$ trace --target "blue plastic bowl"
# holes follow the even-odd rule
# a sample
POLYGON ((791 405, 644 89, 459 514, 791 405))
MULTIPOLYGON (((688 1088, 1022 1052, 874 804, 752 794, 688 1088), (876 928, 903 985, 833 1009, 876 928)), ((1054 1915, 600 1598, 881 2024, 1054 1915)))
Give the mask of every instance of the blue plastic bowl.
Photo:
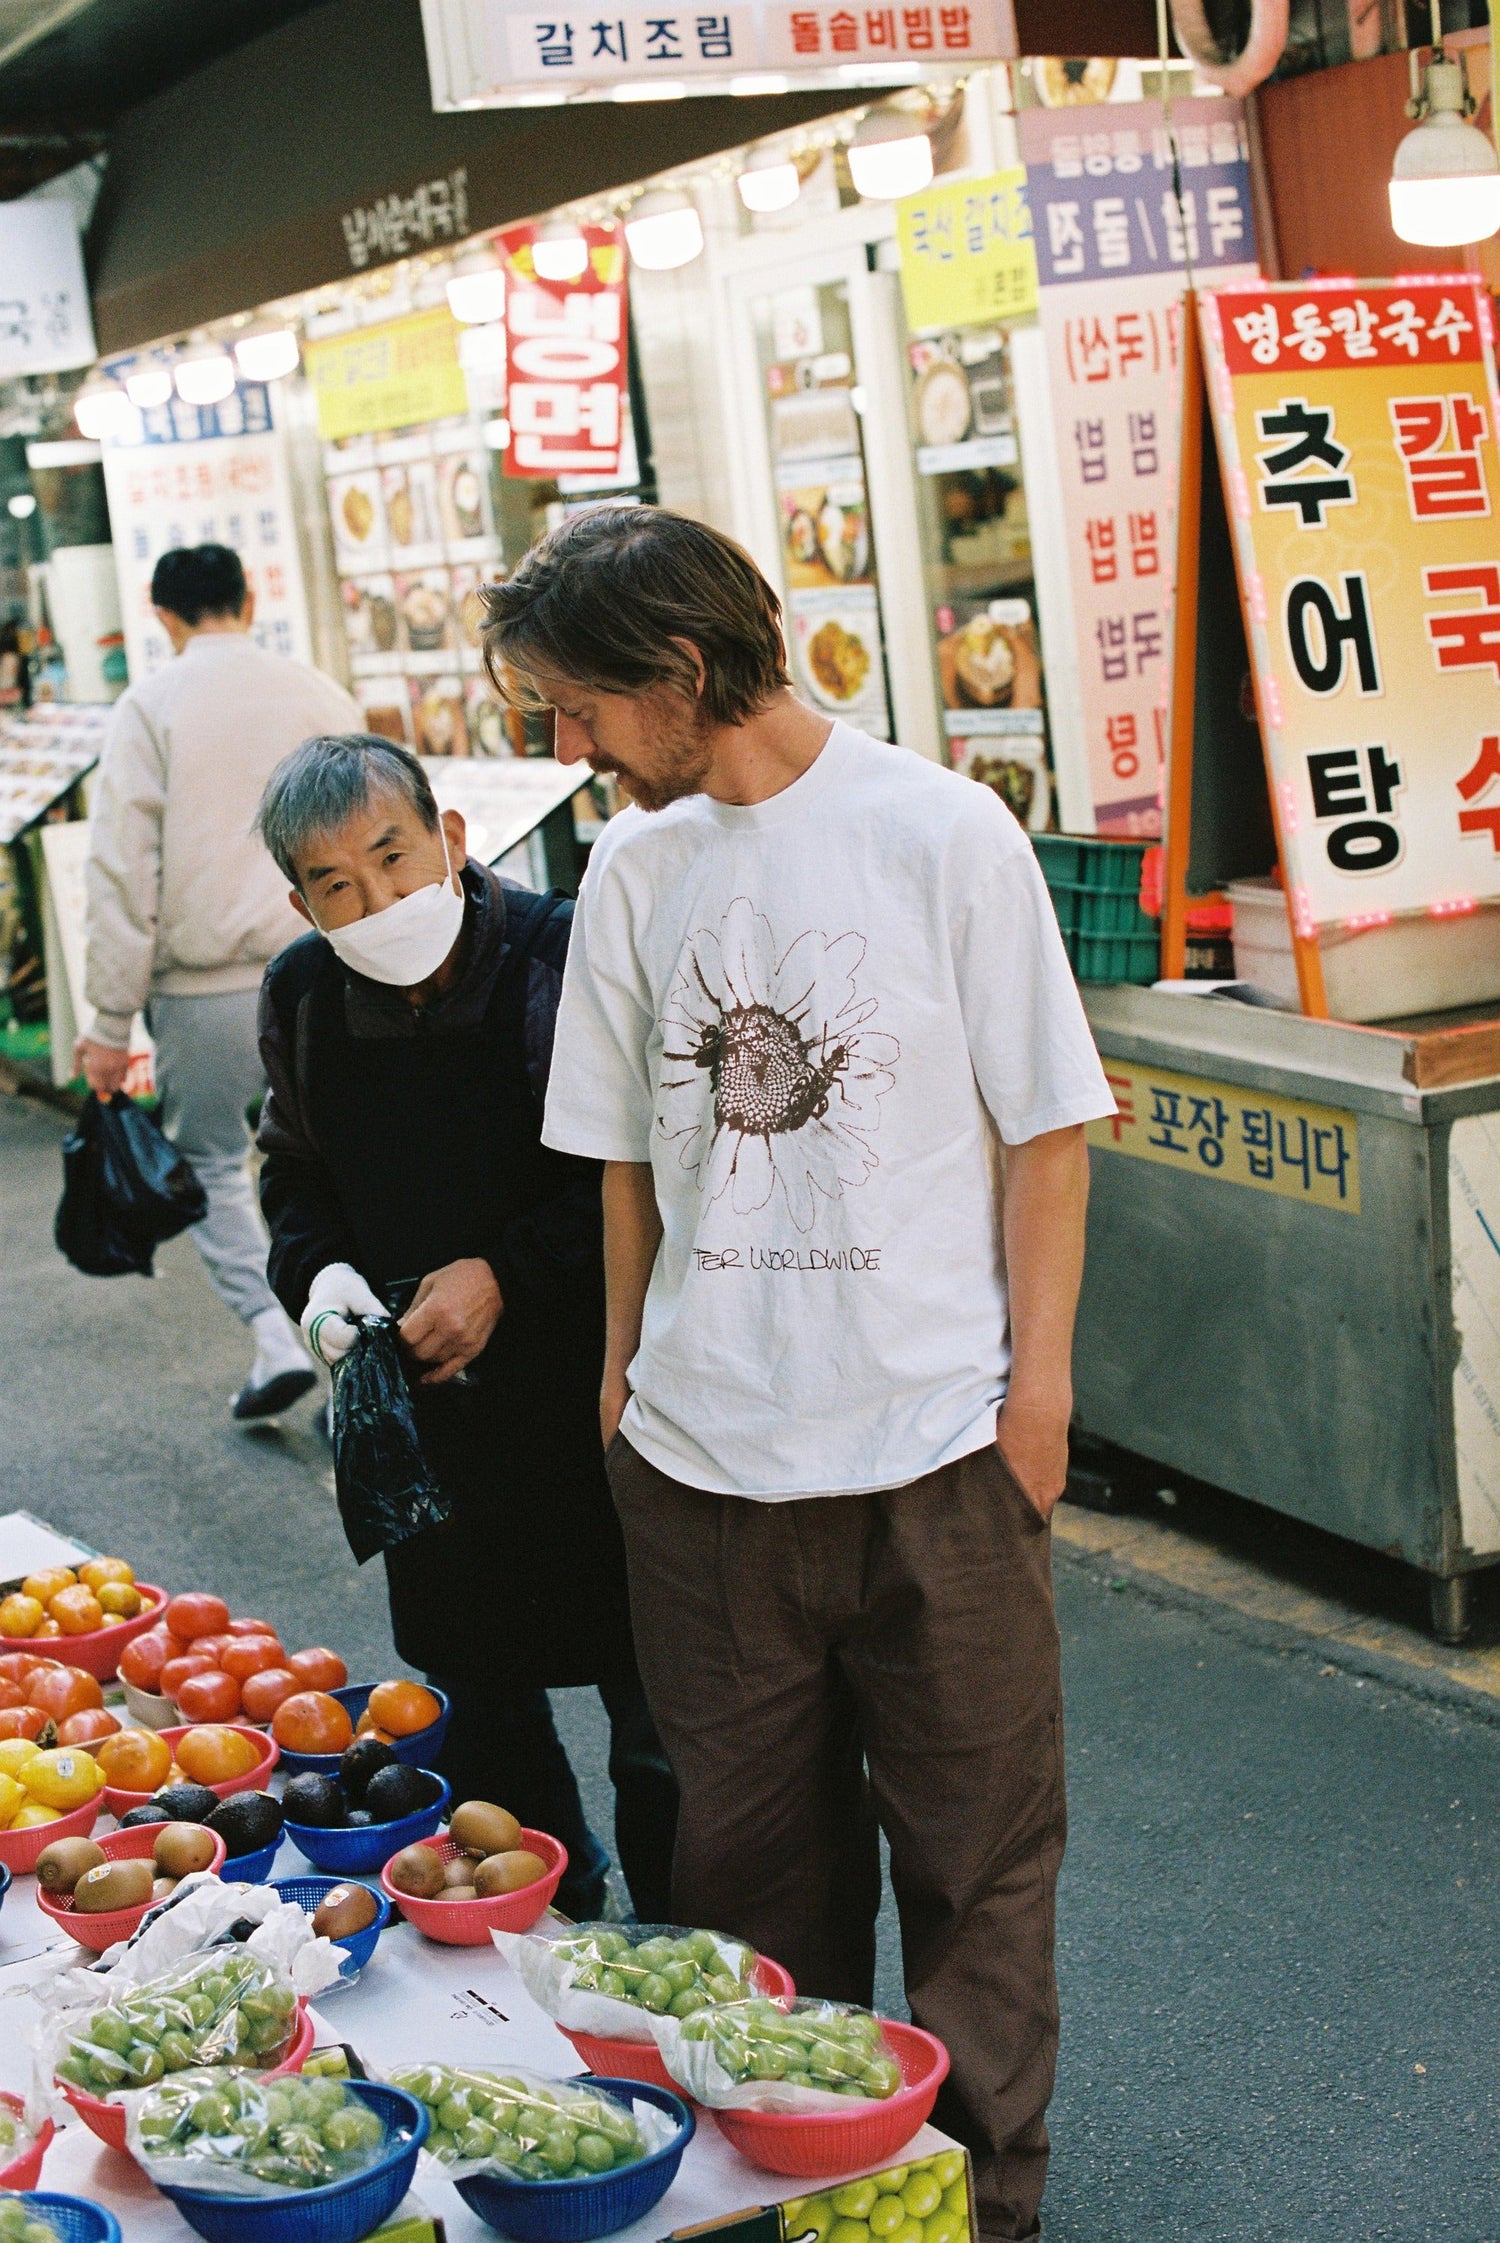
MULTIPOLYGON (((438 1719, 423 1730, 395 1740, 391 1748, 397 1759, 410 1765, 425 1766, 436 1756, 445 1738, 451 1714, 450 1701, 445 1693, 426 1685, 438 1700, 441 1708, 438 1719)), ((337 1775, 342 1753, 323 1754, 296 1752, 282 1747, 279 1764, 282 1771, 291 1774, 306 1772, 337 1775)), ((352 1724, 357 1724, 376 1685, 347 1685, 328 1694, 345 1706, 352 1724)))
POLYGON ((282 1841, 282 1835, 278 1834, 277 1838, 264 1847, 242 1856, 224 1860, 218 1873, 223 1882, 261 1883, 268 1880, 282 1841))
POLYGON ((0 1864, 0 1906, 3 1906, 4 1898, 9 1889, 12 1882, 12 1873, 4 1864, 0 1864))
MULTIPOLYGON (((372 1956, 381 1933, 390 1923, 393 1911, 384 1893, 373 1887, 365 1886, 377 1904, 378 1912, 371 1924, 362 1931, 333 1942, 347 1950, 348 1961, 341 1967, 341 1977, 353 1981, 372 1956)), ((284 1900, 297 1904, 311 1917, 327 1895, 345 1880, 328 1876, 296 1876, 274 1880, 272 1889, 284 1900)))
POLYGON ((22 2192, 20 2200, 53 2227, 64 2243, 121 2243, 122 2231, 114 2215, 96 2204, 69 2194, 40 2191, 22 2192))
POLYGON ((452 1794, 447 1782, 429 1770, 440 1787, 439 1797, 421 1811, 394 1821, 356 1828, 303 1826, 288 1819, 285 1829, 295 1846, 315 1868, 340 1880, 375 1873, 396 1853, 417 1840, 434 1834, 445 1815, 452 1794))
POLYGON ((290 2190, 269 2198, 250 2198, 157 2183, 192 2228, 210 2243, 356 2243, 386 2222, 410 2188, 419 2150, 429 2131, 430 2115, 418 2100, 380 2082, 349 2082, 351 2093, 377 2111, 396 2138, 377 2163, 342 2181, 312 2190, 290 2190))
POLYGON ((667 2090, 642 2081, 584 2075, 566 2084, 600 2089, 628 2108, 640 2101, 666 2113, 678 2123, 673 2140, 639 2162, 616 2171, 579 2180, 530 2181, 496 2173, 472 2176, 454 2183, 461 2198, 486 2225, 517 2243, 582 2243, 624 2229, 653 2209, 674 2182, 697 2122, 684 2100, 667 2090))

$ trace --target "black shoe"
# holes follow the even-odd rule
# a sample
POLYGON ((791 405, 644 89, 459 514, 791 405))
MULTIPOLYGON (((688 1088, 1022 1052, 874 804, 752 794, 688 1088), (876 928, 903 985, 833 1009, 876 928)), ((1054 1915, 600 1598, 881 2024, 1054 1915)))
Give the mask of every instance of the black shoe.
POLYGON ((279 1416, 316 1386, 318 1376, 309 1364, 304 1368, 287 1370, 258 1385, 247 1383, 232 1404, 232 1416, 237 1421, 257 1421, 279 1416))

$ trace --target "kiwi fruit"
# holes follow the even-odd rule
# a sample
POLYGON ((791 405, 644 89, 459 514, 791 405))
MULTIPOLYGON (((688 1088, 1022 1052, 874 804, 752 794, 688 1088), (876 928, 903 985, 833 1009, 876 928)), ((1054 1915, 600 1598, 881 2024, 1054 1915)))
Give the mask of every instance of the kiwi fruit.
POLYGON ((443 1893, 445 1888, 444 1865, 438 1851, 426 1845, 414 1844, 399 1851, 387 1865, 387 1876, 392 1887, 401 1894, 427 1899, 434 1898, 443 1893))
POLYGON ((466 1883, 446 1888, 443 1894, 444 1902, 461 1902, 473 1900, 479 1897, 472 1883, 466 1883))
POLYGON ((81 1876, 90 1869, 102 1865, 107 1859, 102 1849, 89 1838, 74 1837, 58 1840, 47 1846, 37 1860, 35 1874, 42 1889, 56 1896, 71 1894, 81 1876))
POLYGON ((154 1842, 152 1857, 158 1877, 176 1881, 194 1872, 207 1870, 215 1859, 216 1849, 213 1836, 207 1828, 196 1824, 180 1824, 168 1823, 161 1828, 154 1842))
POLYGON ((473 1873, 474 1889, 478 1897, 485 1898, 516 1892, 546 1875, 546 1864, 535 1854, 523 1849, 512 1849, 491 1855, 479 1863, 473 1873))
POLYGON ((346 1884, 333 1887, 323 1898, 312 1918, 314 1933, 332 1940, 346 1939, 368 1928, 379 1912, 375 1897, 364 1885, 346 1884))
POLYGON ((476 1858, 466 1853, 461 1853, 446 1862, 444 1874, 446 1887, 472 1886, 476 1858))
POLYGON ((152 1898, 154 1879, 152 1864, 147 1860, 136 1858, 103 1863, 83 1871, 73 1889, 73 1904, 76 1911, 82 1913, 100 1913, 146 1905, 152 1898))
POLYGON ((521 1844, 521 1827, 517 1819, 507 1811, 488 1802, 471 1800, 460 1805, 450 1816, 448 1834, 455 1844, 482 1858, 512 1851, 521 1844))
POLYGON ((153 1880, 151 1898, 153 1904, 161 1903, 170 1897, 175 1891, 179 1880, 168 1876, 158 1876, 153 1880))

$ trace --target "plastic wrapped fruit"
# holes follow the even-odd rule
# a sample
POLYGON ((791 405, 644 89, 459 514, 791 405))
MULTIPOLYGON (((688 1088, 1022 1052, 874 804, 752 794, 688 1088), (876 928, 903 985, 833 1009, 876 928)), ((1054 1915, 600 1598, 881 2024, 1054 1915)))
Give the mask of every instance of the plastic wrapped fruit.
POLYGON ((590 1924, 550 1943, 555 1956, 572 1966, 571 1981, 581 1989, 623 2001, 650 2013, 685 2018, 713 2004, 744 2002, 752 1993, 751 1976, 758 1959, 753 1949, 705 1930, 590 1924))
POLYGON ((378 2114, 337 2080, 288 2076, 272 2081, 221 2069, 190 2069, 163 2081, 138 2098, 127 2119, 127 2143, 152 2179, 172 2185, 255 2194, 320 2187, 346 2179, 374 2162, 385 2146, 386 2129, 378 2114))
POLYGON ((33 2207, 27 2204, 22 2196, 0 2192, 0 2243, 63 2243, 59 2230, 33 2207))
POLYGON ((653 2145, 637 2116, 611 2098, 564 2082, 520 2073, 500 2074, 430 2064, 405 2067, 389 2075, 391 2083, 427 2105, 433 2124, 425 2148, 451 2172, 457 2167, 472 2172, 502 2169, 518 2179, 537 2181, 582 2180, 637 2162, 653 2145))
POLYGON ((95 2096, 106 2096, 115 2088, 150 2086, 167 2075, 208 2063, 268 2069, 283 2059, 295 2030, 296 1997, 289 1983, 261 1959, 240 1948, 220 1948, 190 1959, 100 2009, 71 2031, 64 2055, 56 2067, 59 2078, 95 2096))
POLYGON ((902 2086, 901 2067, 884 2038, 878 2017, 848 2005, 800 1999, 785 2007, 767 1999, 755 1998, 738 2003, 701 2008, 683 2021, 664 2017, 652 2028, 668 2073, 696 2099, 709 2106, 796 2110, 830 2108, 833 2099, 884 2100, 902 2086))

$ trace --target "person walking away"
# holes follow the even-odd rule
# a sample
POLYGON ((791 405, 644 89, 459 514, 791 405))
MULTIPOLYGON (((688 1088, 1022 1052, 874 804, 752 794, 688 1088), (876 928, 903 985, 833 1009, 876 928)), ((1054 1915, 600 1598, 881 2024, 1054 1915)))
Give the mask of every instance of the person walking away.
POLYGON ((361 721, 352 697, 311 667, 262 650, 250 636, 255 606, 236 552, 207 543, 164 553, 152 571, 152 606, 174 649, 174 660, 127 690, 113 713, 94 795, 87 867, 85 994, 95 1019, 75 1051, 75 1067, 101 1099, 124 1087, 132 1019, 144 1010, 154 1042, 163 1128, 204 1185, 209 1211, 192 1232, 216 1290, 254 1337, 254 1362, 231 1409, 241 1422, 274 1418, 318 1383, 311 1361, 266 1280, 266 1240, 248 1170, 247 1109, 264 1088, 255 1039, 258 992, 265 965, 297 931, 276 866, 252 836, 252 818, 270 772, 301 738, 361 721))
POLYGON ((589 1827, 547 1695, 549 1686, 596 1684, 610 1720, 617 1851, 638 1914, 666 1918, 677 1794, 645 1705, 631 1638, 623 1550, 598 1444, 597 1397, 603 1362, 602 1224, 598 1165, 544 1149, 539 1134, 573 905, 561 895, 535 896, 466 857, 462 816, 438 810, 419 762, 389 741, 364 735, 308 740, 270 778, 258 822, 308 933, 276 960, 265 979, 260 1044, 270 1086, 259 1130, 272 1285, 326 1363, 336 1364, 355 1342, 358 1319, 397 1313, 421 1445, 453 1516, 385 1552, 395 1642, 402 1657, 450 1692, 454 1711, 439 1766, 459 1796, 488 1797, 562 1840, 571 1856, 558 1904, 577 1919, 604 1913, 608 1856, 589 1827))
POLYGON ((1053 1965, 1055 1888, 1065 1831, 1058 1646, 1047 1521, 1066 1480, 1072 1325, 1082 1266, 1089 1119, 1114 1111, 1034 854, 1011 812, 986 788, 816 713, 789 690, 777 599, 746 554, 716 532, 658 509, 609 508, 566 522, 486 595, 486 659, 498 688, 553 708, 558 759, 614 774, 631 802, 595 844, 569 954, 543 1142, 603 1163, 609 1330, 600 1410, 647 1696, 682 1792, 673 1886, 676 1919, 736 1932, 790 1968, 802 1993, 870 2002, 880 1872, 865 1783, 889 1841, 911 2015, 946 2042, 953 2068, 936 2116, 975 2153, 980 2234, 996 2243, 1037 2235, 1059 2017, 1053 1965))

